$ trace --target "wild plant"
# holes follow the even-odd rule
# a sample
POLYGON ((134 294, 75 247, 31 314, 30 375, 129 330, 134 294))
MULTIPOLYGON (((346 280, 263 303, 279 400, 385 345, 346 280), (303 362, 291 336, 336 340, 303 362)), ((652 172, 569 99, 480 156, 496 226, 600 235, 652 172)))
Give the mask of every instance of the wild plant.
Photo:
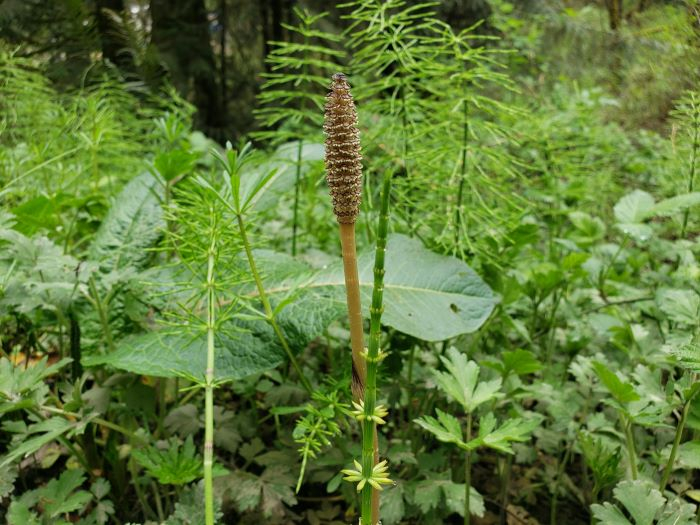
POLYGON ((215 196, 193 184, 188 184, 177 192, 169 211, 177 221, 178 227, 169 233, 170 241, 176 256, 177 266, 172 270, 181 274, 176 291, 180 308, 168 315, 167 322, 175 331, 189 332, 191 337, 205 336, 206 340, 206 363, 203 377, 183 376, 193 384, 191 388, 204 388, 204 410, 203 475, 204 485, 204 520, 207 525, 215 524, 215 503, 213 489, 214 443, 214 391, 224 383, 216 369, 218 340, 226 334, 226 327, 240 307, 236 299, 229 299, 226 307, 223 294, 242 279, 242 274, 235 264, 241 244, 238 238, 231 236, 225 222, 225 209, 215 196))
POLYGON ((201 176, 196 179, 198 184, 212 192, 226 207, 233 215, 244 253, 257 293, 256 299, 260 301, 262 308, 262 312, 253 308, 253 313, 270 325, 292 366, 298 375, 300 381, 310 395, 312 391, 312 387, 294 354, 276 318, 278 308, 273 309, 272 304, 267 293, 253 253, 253 246, 249 239, 247 219, 260 193, 280 171, 276 169, 259 172, 257 179, 247 179, 243 181, 241 177, 243 166, 250 157, 252 150, 249 144, 245 145, 240 151, 233 150, 229 142, 224 154, 214 151, 213 153, 224 171, 223 182, 221 188, 214 187, 201 176))
POLYGON ((362 492, 361 503, 361 523, 376 525, 379 521, 379 493, 382 484, 392 483, 388 478, 386 461, 379 462, 377 425, 385 423, 386 409, 377 403, 377 369, 385 354, 380 350, 381 318, 383 307, 383 281, 391 182, 391 172, 387 173, 384 181, 374 267, 374 281, 370 314, 370 332, 369 347, 365 350, 363 341, 364 333, 355 242, 355 223, 359 214, 362 185, 361 147, 355 106, 346 77, 338 73, 333 75, 326 105, 324 128, 326 135, 326 161, 327 178, 336 218, 339 223, 348 310, 351 329, 352 363, 352 390, 355 409, 353 413, 362 426, 362 462, 355 461, 355 469, 344 470, 345 480, 357 483, 357 490, 362 492))
POLYGON ((423 140, 416 147, 425 173, 438 166, 450 173, 448 191, 444 196, 438 187, 430 188, 434 198, 448 201, 446 212, 451 219, 443 224, 436 224, 438 240, 447 252, 465 257, 467 253, 485 255, 492 251, 482 241, 484 234, 493 239, 495 232, 505 237, 508 230, 516 226, 525 204, 522 200, 500 190, 521 183, 520 174, 523 168, 508 151, 517 142, 506 123, 523 112, 507 102, 507 95, 515 90, 515 85, 503 69, 502 60, 509 52, 495 47, 495 37, 480 34, 478 24, 456 33, 448 25, 441 25, 431 43, 441 49, 439 59, 430 73, 438 79, 432 89, 434 95, 425 125, 441 131, 429 136, 444 139, 435 141, 423 140))
POLYGON ((265 129, 252 135, 277 146, 282 142, 296 142, 296 153, 293 165, 295 170, 291 246, 291 255, 297 255, 299 220, 299 208, 301 191, 306 185, 302 177, 302 165, 304 161, 304 145, 319 141, 324 95, 328 77, 337 67, 336 63, 344 57, 344 52, 338 48, 341 36, 324 31, 318 27, 328 13, 313 14, 307 10, 294 7, 294 13, 300 22, 298 26, 282 25, 293 34, 291 42, 276 42, 266 60, 271 72, 262 74, 266 80, 258 97, 261 107, 255 111, 258 120, 265 129))
POLYGON ((621 452, 621 447, 607 444, 603 438, 594 436, 589 433, 581 433, 577 440, 580 447, 582 456, 594 479, 594 483, 590 492, 589 505, 597 503, 600 493, 605 489, 617 483, 622 477, 620 465, 622 457, 621 452))
MULTIPOLYGON (((293 433, 294 441, 301 446, 298 450, 302 461, 295 489, 296 494, 300 491, 309 459, 315 459, 321 451, 332 444, 332 440, 341 434, 340 418, 351 415, 349 405, 340 401, 338 391, 332 390, 327 393, 316 389, 312 396, 314 403, 309 403, 305 408, 305 414, 297 422, 293 433)), ((278 407, 274 407, 273 413, 278 414, 284 412, 278 407)))
MULTIPOLYGON (((676 126, 681 130, 676 145, 682 158, 685 186, 684 190, 688 193, 694 192, 700 152, 700 99, 698 93, 693 91, 688 91, 679 101, 673 113, 676 121, 676 126)), ((691 209, 687 208, 683 214, 680 230, 680 238, 685 238, 691 209)))
MULTIPOLYGON (((410 6, 403 0, 392 0, 381 4, 370 0, 360 0, 341 5, 350 12, 345 16, 352 22, 345 32, 348 38, 348 47, 353 50, 350 71, 356 82, 356 96, 361 105, 366 122, 373 122, 366 132, 366 153, 377 148, 376 157, 384 157, 401 173, 404 184, 397 184, 398 199, 402 204, 397 211, 412 233, 418 225, 411 219, 417 200, 412 189, 419 181, 413 173, 416 155, 413 149, 415 139, 424 129, 418 127, 426 114, 425 100, 429 100, 432 93, 426 79, 432 76, 431 65, 435 63, 441 51, 428 37, 437 30, 438 23, 432 10, 435 3, 421 3, 410 6)), ((373 193, 367 191, 368 198, 373 193)))
POLYGON ((503 397, 501 378, 484 381, 479 381, 480 369, 476 362, 467 360, 465 355, 452 347, 447 350, 447 357, 441 356, 441 361, 447 370, 435 372, 434 377, 438 387, 452 401, 462 406, 466 420, 464 426, 456 416, 436 408, 437 417, 425 416, 419 418, 414 421, 433 435, 440 441, 453 444, 464 451, 464 483, 465 499, 463 512, 464 524, 469 525, 474 506, 478 505, 483 510, 480 495, 471 487, 471 477, 473 452, 482 447, 487 447, 506 454, 514 454, 510 443, 527 441, 534 428, 539 425, 539 419, 535 417, 525 419, 518 417, 510 419, 499 425, 493 411, 488 412, 476 421, 477 409, 486 403, 493 407, 498 399, 503 397))
MULTIPOLYGON (((500 70, 499 56, 502 52, 486 45, 493 37, 480 36, 476 25, 457 33, 436 18, 433 8, 438 4, 429 2, 410 5, 402 0, 381 3, 361 0, 343 5, 352 12, 345 16, 353 22, 346 31, 353 58, 350 65, 365 122, 373 122, 366 132, 366 150, 394 167, 399 176, 395 177, 397 200, 403 204, 395 209, 410 232, 425 238, 435 235, 445 251, 456 253, 484 252, 488 248, 478 248, 483 235, 493 240, 494 228, 507 232, 522 212, 512 195, 506 195, 499 189, 506 178, 512 185, 518 170, 506 149, 512 140, 501 120, 518 112, 496 96, 498 92, 506 93, 514 86, 500 70), (435 184, 434 173, 439 172, 450 173, 448 185, 435 184), (464 235, 467 222, 472 222, 470 236, 464 235)), ((375 196, 366 190, 369 208, 375 196)))
POLYGON ((98 203, 104 206, 106 197, 116 194, 124 183, 142 169, 142 160, 150 149, 159 144, 160 136, 150 133, 157 108, 175 110, 182 105, 177 100, 164 96, 145 105, 118 83, 104 80, 70 95, 59 94, 36 68, 35 62, 2 49, 0 56, 3 74, 0 78, 0 93, 4 102, 0 106, 0 127, 3 131, 1 140, 8 153, 1 158, 0 170, 6 202, 15 202, 18 195, 36 210, 40 201, 27 199, 27 195, 38 198, 36 180, 40 180, 52 208, 43 210, 43 214, 60 217, 60 229, 53 234, 65 240, 67 246, 82 246, 86 232, 86 215, 96 211, 98 203), (70 193, 78 199, 72 209, 58 197, 63 193, 70 193))

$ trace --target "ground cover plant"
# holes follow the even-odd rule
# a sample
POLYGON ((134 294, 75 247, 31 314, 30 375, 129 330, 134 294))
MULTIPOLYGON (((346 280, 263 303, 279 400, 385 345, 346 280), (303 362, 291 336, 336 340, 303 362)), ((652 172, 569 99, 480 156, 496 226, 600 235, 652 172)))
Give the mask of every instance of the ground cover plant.
MULTIPOLYGON (((143 1, 103 8, 122 39, 135 34, 128 67, 103 53, 77 53, 87 65, 80 82, 70 87, 55 78, 62 54, 0 39, 0 519, 11 525, 40 524, 443 524, 689 525, 700 522, 700 313, 699 216, 700 94, 695 88, 697 13, 692 3, 619 2, 516 5, 493 0, 472 24, 450 24, 450 3, 354 0, 320 11, 313 2, 297 2, 266 47, 267 70, 260 79, 253 131, 223 138, 202 123, 201 97, 149 82, 139 64, 155 63, 146 39, 159 22, 141 23, 143 1), (610 25, 602 32, 612 48, 604 60, 582 47, 581 70, 573 73, 560 48, 583 39, 576 31, 599 19, 610 25), (688 63, 661 65, 648 80, 648 92, 630 88, 643 77, 643 57, 668 53, 688 63), (633 38, 643 38, 643 51, 633 52, 633 38), (660 105, 642 111, 654 92, 660 105)), ((11 5, 0 20, 24 13, 11 5)), ((227 33, 217 36, 225 60, 227 33)))

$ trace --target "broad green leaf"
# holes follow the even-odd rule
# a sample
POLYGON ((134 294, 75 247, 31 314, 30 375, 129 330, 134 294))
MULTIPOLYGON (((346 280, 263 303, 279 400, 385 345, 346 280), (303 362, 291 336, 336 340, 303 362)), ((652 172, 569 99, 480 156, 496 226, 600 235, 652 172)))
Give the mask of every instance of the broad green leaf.
POLYGON ((599 525, 635 525, 626 519, 623 513, 615 506, 607 502, 602 504, 604 505, 596 504, 592 505, 593 514, 599 525))
POLYGON ((133 456, 140 465, 145 468, 150 475, 158 480, 159 484, 185 485, 201 476, 202 468, 202 461, 198 456, 190 434, 182 445, 178 444, 176 440, 170 440, 166 448, 162 449, 150 444, 145 449, 136 449, 131 452, 133 456))
POLYGON ((175 150, 159 152, 155 157, 154 162, 154 167, 165 181, 171 182, 188 174, 191 173, 199 157, 199 154, 187 151, 183 149, 175 149, 175 150))
POLYGON ((697 325, 700 320, 699 314, 700 304, 700 296, 696 293, 690 290, 682 289, 674 289, 664 288, 657 292, 656 299, 660 309, 673 321, 689 325, 697 325))
MULTIPOLYGON (((184 375, 203 380, 206 372, 206 337, 204 333, 194 334, 173 334, 152 332, 146 334, 130 336, 117 343, 117 349, 110 354, 86 356, 82 360, 85 366, 108 365, 138 374, 165 377, 175 377, 184 375)), ((284 354, 270 329, 261 322, 255 322, 256 332, 224 329, 218 332, 215 342, 215 375, 218 380, 232 380, 239 379, 274 368, 285 360, 284 354)))
POLYGON ((693 505, 686 502, 679 498, 677 498, 672 501, 667 503, 660 518, 659 517, 656 525, 696 525, 696 507, 693 505))
POLYGON ((602 505, 592 505, 595 518, 602 524, 609 525, 652 525, 656 516, 663 508, 666 501, 660 492, 643 481, 621 481, 613 491, 615 497, 624 507, 632 518, 632 522, 628 521, 618 509, 609 503, 602 505))
POLYGON ((439 387, 451 398, 462 405, 469 414, 483 403, 503 396, 500 392, 501 378, 483 382, 478 382, 479 368, 475 362, 467 360, 466 356, 450 346, 447 352, 449 359, 440 357, 448 372, 435 372, 435 377, 439 387))
MULTIPOLYGON (((178 501, 175 505, 174 511, 162 525, 195 525, 205 523, 205 509, 202 503, 204 500, 204 484, 202 482, 197 484, 193 484, 185 488, 180 492, 180 496, 178 501)), ((214 498, 215 516, 215 523, 222 523, 221 519, 223 515, 220 509, 220 504, 218 498, 214 498)))
POLYGON ((40 195, 22 203, 18 206, 12 208, 12 212, 16 218, 17 222, 15 229, 23 234, 30 236, 41 230, 48 231, 52 231, 61 225, 61 213, 67 210, 79 208, 85 205, 85 200, 67 193, 61 192, 49 196, 45 195, 40 195))
POLYGON ((16 366, 6 358, 0 358, 0 399, 6 399, 8 402, 0 402, 0 414, 7 412, 31 407, 42 402, 48 390, 43 380, 59 371, 63 367, 72 361, 67 357, 47 367, 47 357, 43 357, 40 361, 26 368, 22 366, 16 366))
POLYGON ((38 515, 31 511, 29 505, 19 500, 11 501, 8 511, 7 517, 7 525, 42 525, 38 515))
POLYGON ((423 480, 415 483, 415 487, 412 499, 414 504, 419 507, 421 513, 425 514, 441 505, 441 500, 442 492, 440 484, 435 482, 432 480, 423 480))
POLYGON ((613 491, 615 498, 623 504, 634 520, 636 525, 651 525, 659 509, 665 502, 664 498, 659 491, 650 487, 643 482, 639 481, 622 481, 613 491))
POLYGON ((29 431, 30 434, 38 434, 37 436, 26 439, 14 448, 10 449, 8 453, 0 459, 0 469, 15 461, 35 452, 41 448, 41 447, 73 429, 75 424, 61 417, 54 417, 52 418, 30 426, 29 431))
POLYGON ((38 309, 66 311, 76 300, 80 294, 77 290, 80 281, 88 270, 82 267, 77 259, 64 253, 64 248, 55 244, 52 240, 43 236, 27 237, 15 230, 0 227, 0 307, 3 311, 14 310, 20 313, 35 315, 38 309))
POLYGON ((614 213, 616 220, 620 223, 641 223, 647 218, 655 203, 654 198, 648 193, 640 190, 636 190, 621 198, 614 207, 614 213))
MULTIPOLYGON (((446 482, 441 485, 444 494, 446 507, 451 511, 464 517, 464 504, 466 500, 465 489, 465 485, 451 482, 446 482)), ((485 511, 485 507, 483 497, 473 486, 470 489, 470 514, 483 518, 485 511)))
POLYGON ((404 488, 402 484, 398 484, 382 491, 380 502, 380 512, 383 525, 394 525, 400 523, 405 514, 404 495, 404 488))
MULTIPOLYGON (((465 485, 451 481, 449 472, 439 474, 428 473, 428 479, 414 482, 409 485, 411 489, 408 493, 410 502, 419 507, 422 514, 427 514, 433 509, 440 509, 445 508, 449 511, 464 516, 465 491, 465 485)), ((485 510, 483 497, 474 487, 470 487, 470 506, 471 514, 483 517, 485 510)))
POLYGON ((514 351, 505 351, 502 355, 503 367, 502 374, 506 376, 511 373, 515 373, 517 375, 527 375, 538 371, 542 369, 542 364, 531 351, 519 349, 514 351))
POLYGON ((632 376, 635 381, 635 392, 640 396, 640 400, 630 404, 629 411, 635 423, 652 426, 665 426, 665 420, 670 413, 672 408, 668 401, 666 392, 664 389, 664 383, 660 369, 653 370, 646 366, 640 364, 636 366, 632 376))
POLYGON ((291 505, 297 502, 291 487, 294 487, 295 480, 285 468, 281 466, 267 467, 261 476, 257 476, 248 472, 240 471, 234 471, 228 477, 226 486, 231 487, 230 494, 239 511, 251 510, 259 506, 266 518, 275 513, 279 514, 284 504, 291 505))
POLYGON ((587 213, 580 211, 574 211, 569 214, 569 219, 576 229, 571 236, 573 241, 580 245, 589 245, 603 238, 606 231, 605 223, 600 219, 592 216, 587 213))
POLYGON ((614 226, 624 234, 641 243, 649 241, 653 235, 653 229, 649 226, 645 224, 635 223, 619 223, 614 226))
POLYGON ((691 469, 700 469, 700 440, 696 440, 694 441, 689 441, 681 444, 679 450, 677 459, 682 468, 691 469))
POLYGON ((619 403, 624 404, 639 400, 640 398, 630 383, 626 383, 619 379, 617 375, 611 371, 602 363, 598 362, 594 362, 593 365, 596 373, 601 381, 607 389, 619 403))
MULTIPOLYGON (((428 341, 438 341, 473 332, 481 326, 490 315, 498 300, 486 283, 467 265, 455 258, 439 255, 426 250, 420 241, 403 235, 395 234, 389 237, 386 256, 386 270, 384 286, 384 313, 382 319, 383 324, 410 335, 428 341)), ((292 293, 297 294, 291 303, 298 313, 306 312, 307 321, 313 321, 314 315, 331 312, 344 312, 345 288, 342 261, 326 269, 309 275, 301 275, 291 279, 274 280, 275 272, 269 271, 261 264, 264 273, 270 277, 266 281, 267 292, 278 301, 292 293)), ((373 284, 374 248, 359 255, 358 265, 363 307, 367 316, 373 284)))
POLYGON ((663 200, 655 204, 650 211, 650 216, 667 216, 682 211, 687 208, 700 204, 700 192, 692 192, 694 193, 681 194, 668 199, 663 200))
POLYGON ((114 270, 129 266, 142 267, 150 255, 148 249, 152 247, 160 237, 165 224, 160 203, 163 189, 154 176, 148 173, 144 173, 131 180, 116 198, 100 227, 90 248, 88 256, 90 260, 98 262, 103 270, 114 270))
POLYGON ((265 186, 264 190, 257 193, 251 204, 258 212, 275 207, 281 197, 290 192, 295 186, 297 160, 300 159, 299 176, 306 177, 314 163, 320 163, 324 156, 324 144, 309 142, 303 142, 299 152, 299 142, 293 141, 279 146, 268 161, 261 165, 252 167, 241 175, 242 183, 242 188, 246 193, 250 193, 248 188, 253 188, 265 173, 275 172, 274 176, 265 186))
POLYGON ((14 489, 14 484, 16 479, 18 475, 18 470, 16 465, 6 465, 0 468, 0 498, 4 498, 3 499, 12 493, 14 489))
POLYGON ((465 445, 462 439, 462 432, 459 420, 450 414, 444 412, 439 409, 435 409, 438 415, 438 419, 428 416, 424 416, 415 420, 414 421, 423 428, 433 434, 439 440, 443 442, 454 443, 461 447, 465 445))
POLYGON ((43 509, 43 514, 48 517, 54 519, 64 514, 75 511, 81 510, 92 500, 92 496, 89 492, 82 490, 75 491, 85 482, 85 477, 81 471, 77 470, 67 470, 62 473, 58 479, 53 479, 38 491, 43 509))
POLYGON ((679 361, 679 365, 688 370, 700 373, 700 345, 694 342, 692 342, 672 350, 673 356, 674 354, 679 361))
POLYGON ((524 420, 520 418, 510 419, 494 431, 495 418, 491 412, 481 419, 479 434, 479 439, 483 445, 501 452, 512 454, 513 452, 510 443, 527 441, 533 430, 540 424, 537 419, 524 420), (485 428, 483 435, 481 427, 485 428), (492 422, 487 420, 492 417, 492 422))

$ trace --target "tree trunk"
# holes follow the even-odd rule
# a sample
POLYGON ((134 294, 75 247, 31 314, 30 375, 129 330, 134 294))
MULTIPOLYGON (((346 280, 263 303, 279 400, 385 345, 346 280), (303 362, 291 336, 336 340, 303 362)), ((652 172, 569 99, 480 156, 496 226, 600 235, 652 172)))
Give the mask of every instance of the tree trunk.
POLYGON ((196 124, 211 136, 217 139, 223 139, 226 119, 216 78, 217 70, 210 39, 209 23, 204 0, 151 0, 150 5, 152 24, 152 42, 168 70, 173 84, 184 97, 193 103, 197 111, 196 124))
POLYGON ((226 0, 220 0, 220 50, 220 74, 221 96, 221 102, 222 108, 227 109, 227 103, 226 60, 226 37, 228 25, 227 20, 227 4, 226 0))
POLYGON ((623 4, 622 0, 605 0, 606 9, 607 9, 609 17, 609 26, 612 31, 617 31, 621 24, 623 16, 623 4))
POLYGON ((114 64, 122 70, 133 70, 133 62, 129 54, 121 52, 125 43, 121 41, 114 33, 113 23, 110 19, 108 11, 121 15, 124 11, 124 0, 96 0, 95 5, 95 17, 101 45, 103 59, 107 60, 114 64))

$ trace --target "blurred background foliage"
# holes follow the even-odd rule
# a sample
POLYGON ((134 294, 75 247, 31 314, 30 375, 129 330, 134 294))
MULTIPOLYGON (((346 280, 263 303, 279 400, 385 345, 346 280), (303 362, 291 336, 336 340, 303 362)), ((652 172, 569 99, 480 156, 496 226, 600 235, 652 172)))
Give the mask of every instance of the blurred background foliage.
MULTIPOLYGON (((289 28, 297 24, 294 8, 306 8, 311 12, 330 11, 320 24, 322 30, 337 34, 350 24, 336 4, 314 0, 3 0, 0 4, 0 37, 3 47, 19 58, 39 60, 53 88, 62 91, 85 88, 107 76, 124 82, 125 89, 139 96, 156 93, 168 83, 196 109, 196 127, 217 140, 236 139, 254 130, 258 91, 274 64, 264 61, 276 43, 299 41, 303 36, 289 28)), ((663 128, 673 100, 697 81, 700 22, 697 3, 683 0, 521 0, 513 3, 502 0, 446 0, 437 3, 437 16, 458 31, 485 19, 481 30, 504 38, 499 45, 519 51, 510 57, 510 72, 528 85, 529 95, 536 96, 558 82, 573 81, 581 88, 600 87, 613 97, 606 112, 610 119, 630 127, 663 128)))
MULTIPOLYGON (((85 472, 107 472, 121 522, 176 516, 169 523, 192 523, 179 514, 201 510, 199 489, 168 491, 163 509, 153 483, 184 485, 192 481, 192 441, 168 459, 155 449, 124 462, 124 447, 145 437, 102 433, 112 420, 160 438, 200 434, 194 389, 178 401, 178 378, 159 382, 148 368, 114 366, 132 373, 109 374, 97 358, 134 353, 150 366, 153 347, 128 343, 186 315, 174 306, 188 289, 200 290, 196 268, 210 228, 205 210, 218 211, 190 180, 218 173, 215 143, 255 141, 249 176, 280 173, 254 211, 256 247, 300 256, 270 268, 265 279, 285 279, 302 265, 320 269, 339 257, 336 232, 324 183, 320 121, 329 75, 340 68, 349 74, 358 103, 367 178, 357 239, 362 249, 375 243, 379 177, 386 169, 395 172, 391 231, 414 236, 429 250, 468 262, 503 300, 482 331, 451 338, 449 343, 508 378, 509 400, 501 414, 535 408, 547 419, 535 434, 536 445, 519 447, 514 462, 485 455, 474 484, 489 497, 490 523, 504 523, 510 497, 542 523, 589 523, 588 506, 612 499, 620 452, 586 436, 615 435, 615 414, 590 413, 589 401, 610 398, 595 380, 594 358, 627 372, 643 395, 657 403, 659 385, 678 407, 672 386, 682 375, 660 348, 679 346, 698 333, 696 288, 699 214, 687 195, 694 199, 700 124, 697 87, 700 62, 700 6, 692 0, 445 0, 441 2, 357 0, 345 5, 315 0, 0 0, 0 321, 0 348, 6 356, 78 356, 60 375, 79 382, 82 350, 91 393, 80 401, 80 388, 54 393, 53 403, 85 408, 87 432, 62 417, 50 432, 65 433, 85 450, 85 472), (188 467, 177 480, 155 467, 170 460, 188 467), (529 361, 512 377, 502 355, 529 361), (148 474, 127 472, 137 458, 148 474), (652 367, 657 377, 639 375, 641 365, 652 367), (694 310, 675 312, 681 297, 694 310), (113 419, 92 422, 93 409, 113 419), (372 23, 381 11, 386 26, 372 23)), ((269 351, 269 360, 232 386, 217 392, 217 450, 244 491, 226 490, 223 511, 238 523, 342 523, 354 490, 339 481, 349 433, 330 424, 341 413, 347 370, 336 369, 348 336, 339 325, 316 327, 326 318, 306 303, 290 312, 285 328, 295 335, 303 368, 321 388, 292 435, 275 409, 301 406, 305 391, 276 368, 283 361, 264 329, 249 336, 269 351), (334 437, 332 450, 306 472, 310 489, 297 500, 293 492, 298 476, 297 444, 306 445, 304 461, 323 448, 311 435, 320 428, 334 437), (342 497, 319 508, 316 495, 341 491, 342 497), (308 311, 322 321, 308 323, 308 311)), ((387 403, 396 414, 386 434, 392 445, 389 455, 404 481, 386 497, 384 523, 445 523, 462 477, 449 475, 456 461, 449 449, 433 447, 411 425, 412 416, 430 414, 438 401, 430 374, 448 343, 435 343, 389 328, 386 333, 387 403), (443 493, 420 499, 426 486, 442 486, 443 493)), ((648 473, 665 462, 658 452, 672 440, 665 415, 637 436, 648 473)), ((49 474, 23 467, 23 487, 59 474, 58 452, 41 465, 49 474)), ((684 465, 673 490, 700 502, 691 468, 684 465)), ((96 523, 107 523, 103 486, 92 487, 96 523)), ((0 433, 0 443, 21 451, 24 433, 0 433)), ((700 405, 695 397, 692 432, 700 432, 700 405)), ((23 505, 31 508, 42 494, 32 490, 23 505)), ((0 475, 0 498, 14 489, 0 475)), ((62 484, 75 490, 84 479, 65 479, 62 484)))

